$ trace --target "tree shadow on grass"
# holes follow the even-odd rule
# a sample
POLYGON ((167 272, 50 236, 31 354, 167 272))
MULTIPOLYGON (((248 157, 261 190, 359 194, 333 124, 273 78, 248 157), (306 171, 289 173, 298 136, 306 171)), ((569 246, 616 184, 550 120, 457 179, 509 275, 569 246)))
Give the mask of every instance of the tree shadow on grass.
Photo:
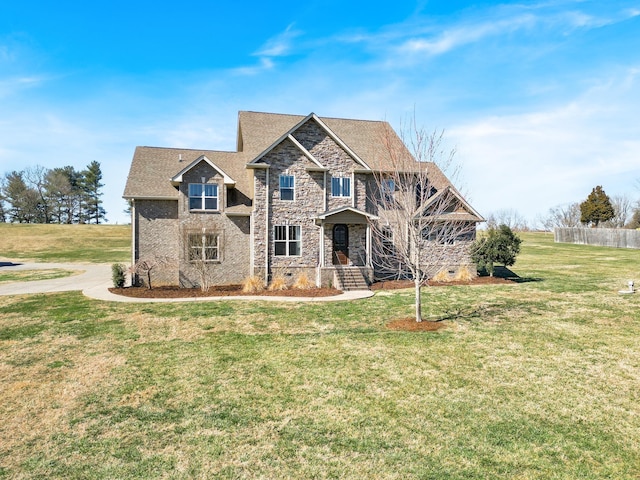
POLYGON ((504 266, 494 266, 494 276, 498 278, 502 278, 517 283, 540 282, 545 280, 539 277, 521 277, 514 272, 508 268, 504 266))
POLYGON ((502 308, 495 306, 485 306, 468 307, 458 308, 448 311, 437 317, 428 319, 432 322, 457 321, 463 320, 468 321, 478 320, 482 318, 496 313, 502 310, 502 308))

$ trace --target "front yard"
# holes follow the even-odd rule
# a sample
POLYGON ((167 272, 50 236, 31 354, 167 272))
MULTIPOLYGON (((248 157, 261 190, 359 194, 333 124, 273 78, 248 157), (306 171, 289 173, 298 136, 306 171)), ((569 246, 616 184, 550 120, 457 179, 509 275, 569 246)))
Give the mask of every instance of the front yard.
POLYGON ((413 315, 413 290, 384 291, 359 302, 327 304, 276 304, 265 302, 230 302, 132 305, 94 301, 73 293, 0 298, 0 478, 498 478, 637 479, 640 475, 640 313, 640 295, 618 295, 629 279, 640 278, 640 251, 553 244, 552 236, 544 234, 524 234, 523 252, 512 270, 520 276, 520 284, 434 287, 424 288, 424 317, 446 325, 435 332, 401 332, 386 328, 389 321, 413 315))

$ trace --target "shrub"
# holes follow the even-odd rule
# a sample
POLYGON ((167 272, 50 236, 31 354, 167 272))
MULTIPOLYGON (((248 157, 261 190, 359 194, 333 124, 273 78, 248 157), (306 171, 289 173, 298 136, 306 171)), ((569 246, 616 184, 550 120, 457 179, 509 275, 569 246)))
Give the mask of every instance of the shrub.
POLYGON ((462 265, 458 270, 455 277, 455 280, 460 281, 472 281, 477 275, 473 272, 466 266, 462 265))
POLYGON ((242 287, 242 291, 245 293, 254 293, 261 292, 264 288, 264 283, 262 279, 256 276, 251 276, 244 280, 242 287))
POLYGON ((295 281, 293 285, 293 288, 298 289, 310 289, 315 287, 315 283, 311 281, 308 277, 306 273, 302 272, 304 273, 299 274, 295 281))
POLYGON ((486 270, 490 276, 494 276, 494 263, 500 263, 507 267, 513 265, 520 250, 521 239, 506 225, 502 224, 497 228, 490 228, 485 236, 475 241, 471 248, 471 258, 476 263, 479 270, 486 270))
POLYGON ((125 275, 126 267, 122 264, 118 263, 114 263, 111 268, 112 272, 112 276, 113 286, 116 288, 123 288, 125 284, 125 275))
POLYGON ((288 287, 285 279, 283 275, 279 275, 274 276, 274 277, 269 285, 268 290, 274 291, 278 291, 287 289, 288 287))
POLYGON ((446 282, 450 280, 450 276, 447 268, 444 268, 434 275, 430 280, 437 283, 441 283, 446 282))

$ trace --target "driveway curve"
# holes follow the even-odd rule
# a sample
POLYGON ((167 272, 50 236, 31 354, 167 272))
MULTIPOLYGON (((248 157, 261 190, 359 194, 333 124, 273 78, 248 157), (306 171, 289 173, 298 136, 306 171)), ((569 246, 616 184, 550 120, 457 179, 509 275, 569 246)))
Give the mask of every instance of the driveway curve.
POLYGON ((85 296, 98 300, 134 303, 164 303, 213 301, 222 300, 298 302, 326 302, 356 300, 372 296, 374 292, 368 290, 364 291, 348 291, 336 296, 317 297, 236 296, 184 298, 161 298, 155 299, 127 297, 111 293, 108 289, 112 286, 111 275, 111 265, 105 264, 23 263, 7 261, 0 261, 0 272, 20 270, 59 269, 67 270, 82 271, 80 274, 67 277, 47 280, 29 281, 23 281, 0 284, 0 295, 13 295, 47 293, 70 291, 82 291, 85 296))

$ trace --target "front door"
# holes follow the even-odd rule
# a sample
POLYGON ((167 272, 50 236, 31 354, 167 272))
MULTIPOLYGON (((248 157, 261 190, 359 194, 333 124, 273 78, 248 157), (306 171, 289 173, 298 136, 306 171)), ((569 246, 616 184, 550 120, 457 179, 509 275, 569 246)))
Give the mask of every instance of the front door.
POLYGON ((333 228, 333 264, 349 265, 349 254, 348 250, 349 246, 348 227, 343 224, 336 224, 333 228))

